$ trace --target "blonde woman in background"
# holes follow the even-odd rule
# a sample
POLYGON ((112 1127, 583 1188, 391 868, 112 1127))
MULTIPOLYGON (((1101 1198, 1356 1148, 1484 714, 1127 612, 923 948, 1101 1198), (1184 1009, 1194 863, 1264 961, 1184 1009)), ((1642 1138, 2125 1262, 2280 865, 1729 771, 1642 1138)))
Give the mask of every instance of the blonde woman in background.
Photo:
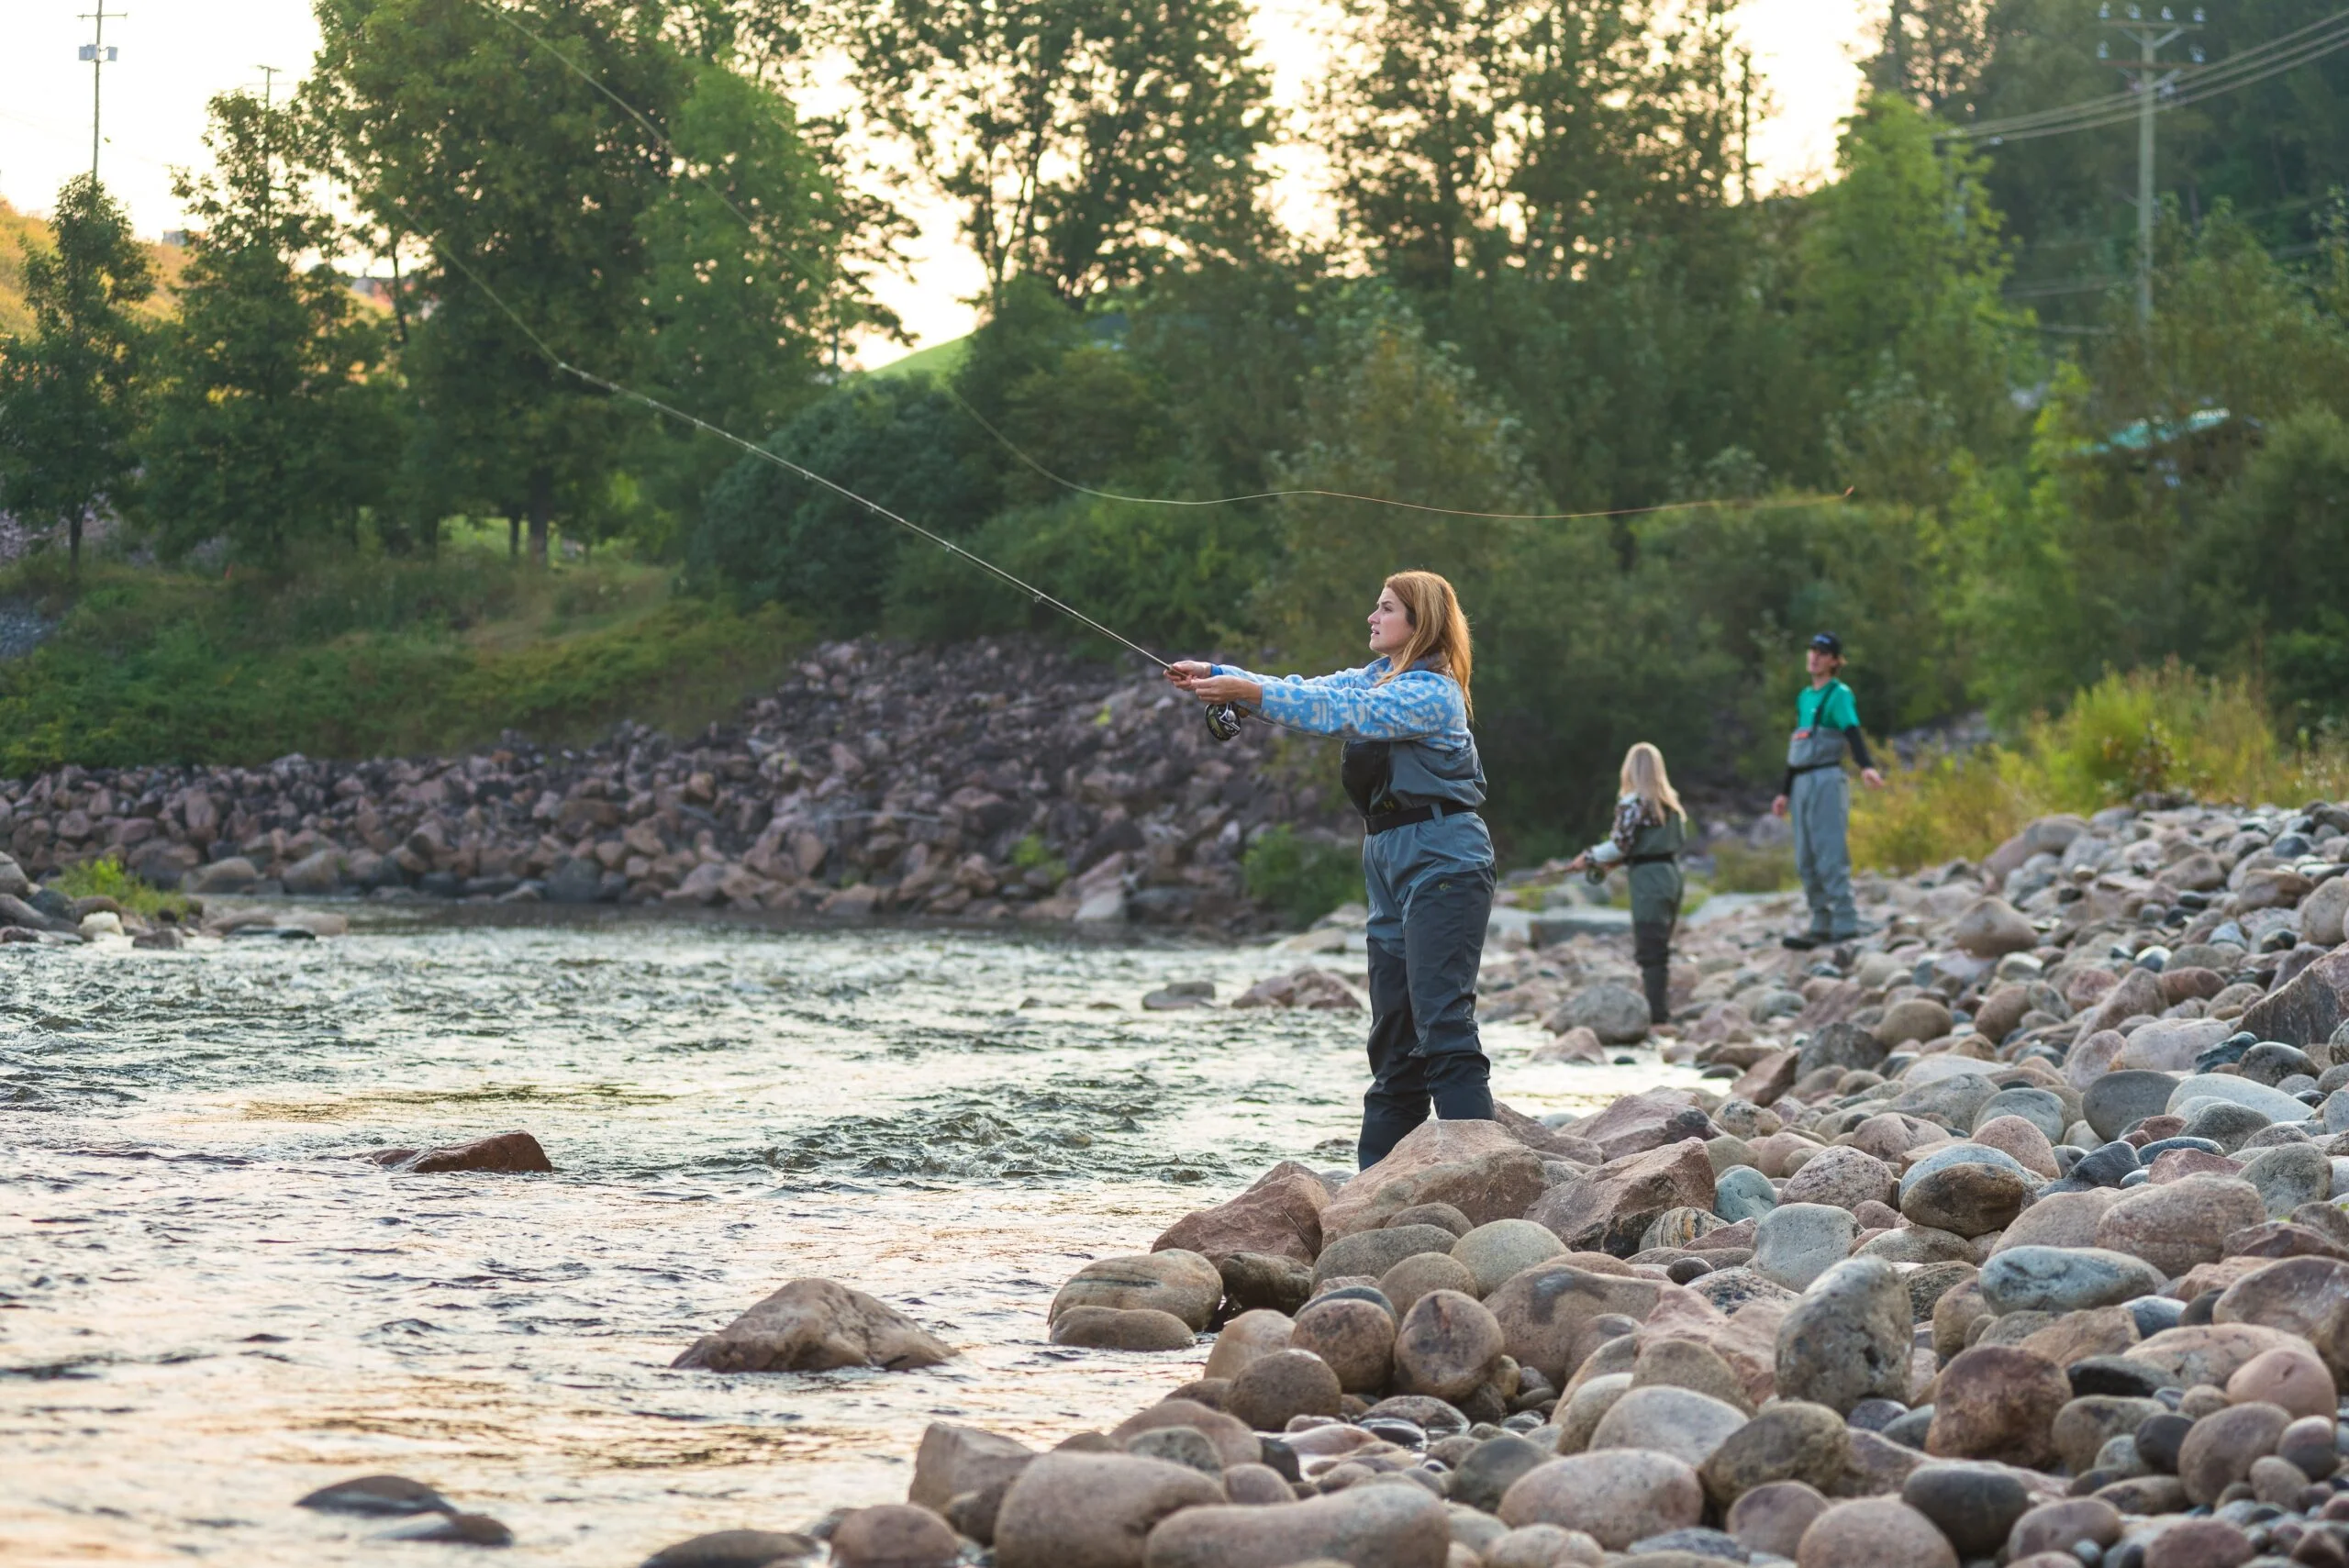
POLYGON ((1600 876, 1619 863, 1629 869, 1635 959, 1640 969, 1653 1025, 1668 1023, 1668 962, 1671 941, 1679 916, 1684 886, 1679 857, 1687 839, 1687 813, 1670 781, 1659 749, 1643 741, 1630 748, 1621 766, 1619 795, 1609 838, 1582 853, 1568 867, 1600 876))

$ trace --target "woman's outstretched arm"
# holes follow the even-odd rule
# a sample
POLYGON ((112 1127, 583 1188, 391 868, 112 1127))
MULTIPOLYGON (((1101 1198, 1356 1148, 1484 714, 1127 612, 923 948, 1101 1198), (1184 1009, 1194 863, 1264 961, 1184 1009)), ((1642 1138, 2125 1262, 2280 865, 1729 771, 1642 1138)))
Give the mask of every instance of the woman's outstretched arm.
POLYGON ((1367 669, 1345 671, 1325 677, 1271 679, 1218 665, 1217 672, 1251 682, 1261 687, 1262 698, 1255 706, 1265 719, 1307 732, 1370 740, 1400 740, 1439 736, 1465 738, 1468 732, 1466 708, 1458 684, 1447 676, 1430 671, 1410 671, 1384 684, 1375 684, 1367 669))

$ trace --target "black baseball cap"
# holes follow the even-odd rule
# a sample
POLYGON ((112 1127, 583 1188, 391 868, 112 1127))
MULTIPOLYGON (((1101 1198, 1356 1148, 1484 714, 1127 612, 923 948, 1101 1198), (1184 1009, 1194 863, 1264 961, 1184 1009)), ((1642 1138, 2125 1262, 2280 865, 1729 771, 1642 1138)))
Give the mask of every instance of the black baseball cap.
POLYGON ((1840 639, 1834 633, 1822 631, 1814 635, 1809 640, 1809 647, 1840 659, 1843 656, 1840 639))

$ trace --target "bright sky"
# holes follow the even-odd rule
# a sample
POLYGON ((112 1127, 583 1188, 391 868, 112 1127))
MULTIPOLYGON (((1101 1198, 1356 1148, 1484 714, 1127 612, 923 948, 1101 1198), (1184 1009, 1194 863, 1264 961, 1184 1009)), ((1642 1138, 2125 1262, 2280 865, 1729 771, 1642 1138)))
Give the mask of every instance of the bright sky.
MULTIPOLYGON (((128 15, 105 22, 106 38, 121 54, 105 72, 101 175, 128 205, 138 231, 150 238, 184 221, 171 191, 171 166, 200 161, 206 103, 217 92, 262 86, 264 66, 305 72, 317 39, 306 0, 121 0, 128 15)), ((1746 0, 1741 29, 1775 102, 1754 134, 1756 161, 1773 188, 1812 183, 1831 168, 1837 124, 1853 107, 1862 41, 1885 0, 1746 0)), ((0 47, 0 195, 20 209, 47 212, 61 182, 89 164, 92 70, 76 53, 91 38, 93 0, 6 0, 0 47)), ((980 279, 974 258, 957 240, 953 212, 932 204, 917 213, 922 226, 905 275, 883 279, 877 290, 925 346, 968 331, 980 279)), ((1317 36, 1327 0, 1255 0, 1261 47, 1275 69, 1276 98, 1285 108, 1297 106, 1324 52, 1317 36)), ((1320 164, 1310 147, 1292 146, 1282 153, 1277 195, 1285 220, 1303 228, 1316 220, 1320 164)), ((875 362, 894 356, 886 348, 865 356, 875 362)))

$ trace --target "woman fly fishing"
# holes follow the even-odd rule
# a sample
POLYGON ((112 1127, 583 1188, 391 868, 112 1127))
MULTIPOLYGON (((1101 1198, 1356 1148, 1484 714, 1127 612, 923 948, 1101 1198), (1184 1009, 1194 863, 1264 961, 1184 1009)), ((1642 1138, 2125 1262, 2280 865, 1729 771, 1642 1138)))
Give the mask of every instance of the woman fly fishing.
POLYGON ((1367 1169, 1432 1113, 1440 1119, 1490 1119, 1494 1106, 1475 1016, 1475 988, 1494 891, 1494 849, 1480 816, 1486 783, 1470 728, 1472 651, 1469 626, 1449 581, 1432 572, 1405 571, 1387 578, 1368 617, 1372 663, 1325 676, 1270 678, 1229 666, 1186 661, 1168 666, 1167 678, 1207 704, 1235 704, 1289 729, 1346 738, 1341 772, 1344 788, 1364 819, 1364 862, 1369 916, 1367 940, 1373 1018, 1368 1045, 1373 1083, 1365 1094, 1358 1158, 1367 1169))

